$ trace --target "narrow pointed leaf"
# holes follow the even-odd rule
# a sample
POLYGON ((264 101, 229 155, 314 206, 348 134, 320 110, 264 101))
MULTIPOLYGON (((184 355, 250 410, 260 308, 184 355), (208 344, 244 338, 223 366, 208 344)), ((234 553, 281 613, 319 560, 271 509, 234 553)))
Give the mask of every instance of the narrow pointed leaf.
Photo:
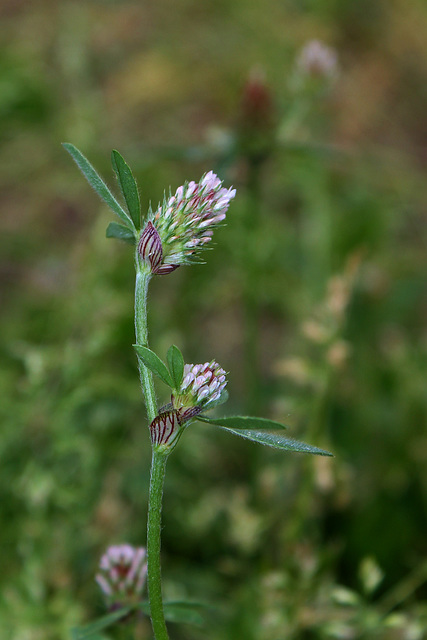
MULTIPOLYGON (((164 602, 163 606, 165 619, 169 622, 184 623, 202 626, 206 623, 202 612, 208 608, 205 604, 196 602, 176 601, 171 602, 164 602)), ((150 608, 148 602, 142 602, 138 604, 138 608, 148 615, 150 615, 150 608)))
POLYGON ((75 146, 69 143, 63 143, 64 148, 68 151, 90 184, 98 194, 107 204, 121 219, 128 227, 132 229, 134 225, 131 219, 116 199, 102 179, 91 164, 75 146))
POLYGON ((131 610, 129 607, 124 607, 100 618, 85 626, 73 628, 71 632, 72 640, 85 640, 94 637, 98 632, 103 630, 125 617, 131 610))
POLYGON ((197 419, 205 422, 232 429, 257 430, 282 430, 287 428, 286 426, 278 422, 264 418, 245 416, 216 417, 210 418, 200 414, 197 419))
POLYGON ((169 370, 171 375, 174 382, 175 389, 180 389, 183 378, 184 366, 184 359, 181 352, 177 346, 173 345, 169 349, 167 353, 167 358, 169 370))
POLYGON ((106 238, 113 238, 122 240, 130 244, 134 245, 136 241, 135 236, 132 230, 125 226, 119 223, 111 222, 108 226, 106 232, 106 238))
POLYGON ((152 351, 148 348, 141 345, 133 345, 139 357, 146 366, 166 384, 170 387, 174 389, 174 383, 168 370, 166 366, 160 358, 152 351))
POLYGON ((129 212, 134 224, 137 229, 140 229, 141 209, 139 194, 135 179, 130 168, 118 151, 113 150, 111 156, 113 168, 117 175, 118 181, 129 212))
POLYGON ((167 621, 172 622, 184 623, 202 626, 205 624, 205 620, 201 612, 205 607, 204 605, 196 603, 186 602, 168 602, 164 603, 164 614, 167 621))
POLYGON ((222 427, 226 431, 258 443, 278 449, 297 452, 307 453, 325 456, 333 456, 330 452, 290 438, 287 438, 278 433, 272 434, 267 432, 248 430, 239 430, 222 427))
MULTIPOLYGON (((221 394, 220 397, 213 401, 208 403, 209 404, 204 407, 204 410, 210 410, 227 402, 229 395, 228 390, 224 389, 221 394)), ((202 416, 202 419, 206 417, 202 416)), ((203 421, 207 421, 209 420, 205 420, 203 421)))

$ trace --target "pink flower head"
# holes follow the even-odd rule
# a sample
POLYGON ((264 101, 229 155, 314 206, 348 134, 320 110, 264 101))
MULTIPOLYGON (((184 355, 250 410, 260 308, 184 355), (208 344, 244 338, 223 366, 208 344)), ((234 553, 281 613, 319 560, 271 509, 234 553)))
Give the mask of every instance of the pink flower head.
POLYGON ((100 560, 99 572, 96 576, 96 580, 107 599, 110 605, 124 605, 129 604, 139 599, 145 584, 147 570, 146 555, 146 551, 144 547, 136 548, 128 544, 122 544, 122 545, 110 546, 100 560))
POLYGON ((332 79, 336 76, 338 69, 338 63, 337 54, 334 49, 329 47, 319 40, 311 40, 302 49, 297 60, 297 66, 300 72, 308 76, 328 79, 332 79))
POLYGON ((173 399, 173 406, 181 411, 192 407, 206 408, 219 399, 227 384, 225 371, 221 368, 219 364, 213 360, 209 363, 199 364, 195 365, 187 363, 184 367, 184 377, 179 392, 173 399))
POLYGON ((148 220, 141 234, 138 246, 138 251, 142 259, 150 265, 152 274, 168 274, 182 264, 190 264, 197 261, 197 255, 211 240, 214 228, 224 221, 230 202, 235 196, 235 189, 227 189, 222 187, 222 181, 211 171, 202 177, 199 183, 189 182, 179 187, 174 195, 164 199, 163 203, 154 213, 149 211, 148 220))
POLYGON ((215 361, 211 362, 197 365, 189 364, 184 365, 183 379, 180 389, 175 391, 171 398, 171 403, 164 407, 150 425, 150 432, 152 444, 171 451, 176 445, 187 423, 198 416, 202 410, 206 409, 221 397, 226 385, 226 373, 215 361))

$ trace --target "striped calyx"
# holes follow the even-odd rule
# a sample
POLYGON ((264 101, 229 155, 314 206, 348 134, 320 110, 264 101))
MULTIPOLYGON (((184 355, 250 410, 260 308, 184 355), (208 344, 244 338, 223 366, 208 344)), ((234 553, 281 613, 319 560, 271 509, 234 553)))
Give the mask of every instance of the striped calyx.
POLYGON ((163 258, 163 250, 161 240, 157 230, 151 221, 149 221, 146 226, 141 235, 138 246, 138 252, 143 260, 151 266, 151 273, 159 275, 170 273, 176 269, 180 265, 168 264, 162 264, 163 258))
POLYGON ((153 420, 150 426, 150 432, 152 445, 163 446, 168 449, 172 449, 176 444, 186 422, 197 416, 202 409, 198 407, 191 407, 187 409, 174 410, 174 409, 162 412, 153 420))

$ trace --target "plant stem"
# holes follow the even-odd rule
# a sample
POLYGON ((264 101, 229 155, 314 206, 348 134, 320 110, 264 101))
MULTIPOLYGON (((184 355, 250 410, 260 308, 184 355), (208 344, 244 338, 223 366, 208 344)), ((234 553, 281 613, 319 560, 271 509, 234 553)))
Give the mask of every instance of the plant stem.
MULTIPOLYGON (((156 640, 168 640, 168 634, 164 618, 162 597, 160 556, 161 518, 163 488, 167 456, 153 448, 151 473, 148 508, 147 545, 148 590, 149 594, 151 622, 156 640)), ((135 297, 135 324, 136 344, 148 347, 147 296, 151 274, 147 267, 141 264, 137 255, 135 260, 136 274, 135 297)), ((146 405, 148 420, 150 424, 157 415, 157 404, 152 373, 138 357, 141 384, 146 405)))
POLYGON ((168 640, 168 634, 165 622, 163 608, 161 584, 160 551, 162 498, 167 455, 158 451, 153 447, 149 497, 147 539, 148 579, 148 588, 152 626, 156 640, 168 640))
MULTIPOLYGON (((135 297, 135 325, 136 343, 148 348, 147 299, 148 286, 151 276, 151 274, 145 265, 140 265, 138 258, 136 258, 136 274, 135 297)), ((141 384, 145 401, 149 423, 153 421, 157 414, 157 406, 153 378, 151 371, 145 366, 139 358, 138 359, 141 384)))
POLYGON ((246 394, 246 410, 251 414, 256 415, 260 405, 260 394, 258 374, 259 370, 260 319, 259 302, 258 275, 261 266, 258 257, 259 253, 257 249, 261 202, 261 162, 248 157, 248 181, 247 185, 249 197, 246 219, 246 247, 244 263, 245 277, 243 290, 244 336, 244 363, 246 394))

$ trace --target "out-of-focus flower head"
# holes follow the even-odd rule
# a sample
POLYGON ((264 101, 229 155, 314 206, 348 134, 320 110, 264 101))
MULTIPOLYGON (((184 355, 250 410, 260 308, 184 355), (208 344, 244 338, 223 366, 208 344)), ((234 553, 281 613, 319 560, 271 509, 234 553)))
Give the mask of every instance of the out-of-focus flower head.
POLYGON ((273 110, 273 97, 266 80, 265 74, 262 68, 256 67, 252 69, 244 86, 241 99, 241 117, 245 125, 254 129, 261 129, 265 130, 266 127, 271 125, 273 110))
POLYGON ((237 123, 237 139, 239 151, 251 161, 261 161, 268 157, 273 145, 276 122, 276 115, 273 94, 267 83, 265 74, 262 68, 256 67, 251 70, 243 88, 237 123))
POLYGON ((139 256, 149 265, 153 274, 169 274, 181 265, 197 262, 198 253, 211 241, 215 227, 224 221, 230 202, 235 196, 235 189, 227 189, 222 186, 222 181, 211 171, 202 177, 199 183, 192 181, 179 187, 174 195, 164 199, 163 204, 159 206, 155 212, 149 211, 147 222, 141 234, 138 246, 139 256))
POLYGON ((297 70, 302 74, 313 78, 331 80, 335 78, 338 72, 338 60, 336 51, 322 42, 314 39, 308 42, 301 50, 296 62, 297 70))
POLYGON ((106 597, 108 604, 112 607, 120 606, 133 603, 139 599, 145 585, 147 569, 146 555, 146 551, 144 547, 136 548, 128 544, 110 546, 100 560, 99 572, 96 576, 96 580, 106 597))

